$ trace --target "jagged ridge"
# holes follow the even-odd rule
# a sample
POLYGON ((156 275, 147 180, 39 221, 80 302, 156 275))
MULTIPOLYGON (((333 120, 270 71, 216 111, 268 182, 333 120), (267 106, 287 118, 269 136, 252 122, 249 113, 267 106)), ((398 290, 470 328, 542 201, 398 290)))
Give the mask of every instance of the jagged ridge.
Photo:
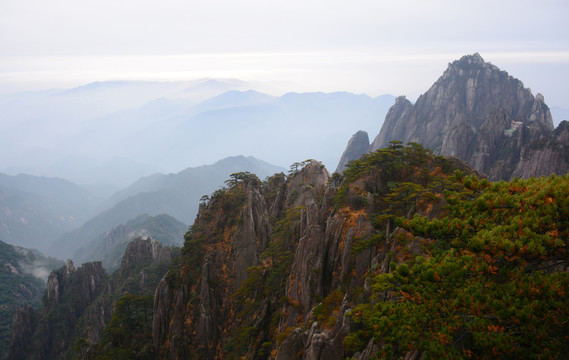
MULTIPOLYGON (((66 265, 50 274, 40 311, 28 306, 16 311, 12 341, 6 355, 5 359, 51 359, 74 358, 94 359, 98 355, 102 354, 108 349, 99 347, 98 343, 105 339, 104 331, 111 320, 117 302, 126 294, 148 295, 153 294, 158 282, 166 271, 174 255, 171 248, 163 246, 156 240, 137 238, 127 246, 120 268, 113 275, 108 275, 101 262, 89 262, 76 269, 71 259, 66 265)), ((136 337, 134 332, 129 336, 136 337)), ((137 349, 141 352, 147 350, 137 349)))
MULTIPOLYGON (((548 175, 552 173, 563 174, 567 170, 566 161, 550 161, 547 166, 541 164, 544 159, 565 159, 569 154, 564 147, 545 146, 540 152, 527 150, 544 144, 543 139, 555 135, 551 114, 541 94, 533 96, 530 89, 525 88, 521 82, 484 60, 477 52, 450 63, 443 74, 427 92, 420 96, 414 105, 404 97, 398 97, 388 112, 380 132, 370 146, 369 152, 389 145, 389 141, 417 142, 444 156, 455 156, 470 163, 477 170, 493 180, 507 180, 515 176, 526 177, 548 175)), ((341 165, 358 157, 350 157, 351 152, 346 150, 341 165)))
MULTIPOLYGON (((447 176, 455 168, 450 160, 435 157, 418 145, 407 148, 396 146, 369 159, 375 166, 350 168, 344 181, 336 175, 332 179, 321 164, 315 161, 306 162, 302 170, 289 176, 278 175, 261 184, 256 178, 243 177, 230 188, 216 192, 207 203, 202 205, 196 222, 186 236, 183 261, 177 270, 169 273, 161 282, 155 295, 154 344, 163 359, 188 358, 215 359, 244 357, 254 359, 292 359, 300 356, 305 359, 344 359, 346 352, 343 340, 353 329, 345 314, 356 300, 355 296, 365 284, 364 276, 372 266, 387 272, 391 261, 402 261, 404 255, 387 255, 391 253, 398 254, 398 241, 391 237, 385 238, 395 229, 392 220, 374 225, 375 214, 388 210, 382 196, 390 192, 392 181, 421 181, 425 184, 447 176)), ((407 206, 399 210, 403 216, 412 210, 434 215, 439 207, 425 204, 419 207, 407 206)), ((412 243, 407 249, 415 254, 421 246, 412 243)))

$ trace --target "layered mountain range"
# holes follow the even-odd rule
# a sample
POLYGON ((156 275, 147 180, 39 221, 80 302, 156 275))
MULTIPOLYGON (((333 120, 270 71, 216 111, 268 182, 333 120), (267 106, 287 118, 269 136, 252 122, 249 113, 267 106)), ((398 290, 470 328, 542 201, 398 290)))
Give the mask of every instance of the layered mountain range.
MULTIPOLYGON (((125 234, 136 233, 140 236, 150 236, 161 241, 166 245, 182 245, 181 237, 188 225, 192 223, 197 213, 200 198, 223 186, 225 181, 232 173, 247 171, 255 173, 263 178, 285 169, 252 157, 234 156, 217 161, 214 164, 188 168, 176 174, 163 174, 157 173, 140 179, 117 193, 98 206, 99 213, 74 230, 61 235, 53 244, 51 249, 52 253, 82 261, 104 260, 106 266, 111 264, 105 258, 112 253, 115 260, 120 259, 126 245, 125 241, 109 241, 117 234, 129 229, 125 234), (122 244, 120 251, 111 251, 118 242, 122 244), (152 217, 153 221, 146 217, 144 222, 139 218, 142 214, 152 217)), ((131 234, 127 240, 131 240, 137 236, 131 234)))
POLYGON ((282 166, 311 157, 316 157, 329 166, 337 163, 339 156, 338 147, 342 147, 348 136, 359 128, 374 130, 395 99, 390 95, 383 95, 375 98, 346 92, 326 93, 289 93, 276 97, 263 92, 264 88, 261 84, 230 80, 210 80, 190 82, 101 82, 70 89, 7 95, 0 95, 0 129, 4 140, 0 145, 0 170, 11 174, 24 173, 61 177, 80 184, 110 185, 116 191, 127 186, 141 177, 156 172, 178 172, 186 167, 212 163, 220 159, 238 154, 251 155, 282 166))
POLYGON ((569 351, 569 308, 569 244, 569 179, 567 175, 494 182, 488 180, 514 177, 522 166, 534 175, 549 168, 562 173, 562 164, 536 164, 536 160, 566 162, 567 121, 555 128, 542 95, 533 96, 522 84, 474 54, 452 63, 436 84, 413 105, 401 96, 390 110, 380 133, 372 145, 366 132, 356 133, 344 155, 345 170, 331 175, 322 163, 313 159, 293 164, 288 174, 278 173, 262 181, 248 170, 230 174, 225 186, 202 198, 196 219, 184 236, 182 252, 167 266, 172 254, 151 239, 139 239, 128 246, 119 268, 109 277, 100 262, 88 263, 77 269, 71 263, 51 273, 41 310, 26 307, 17 313, 8 359, 49 359, 72 358, 343 360, 451 358, 563 358, 569 351))
POLYGON ((91 216, 94 206, 102 200, 97 196, 78 185, 62 179, 42 177, 21 174, 16 176, 5 175, 0 173, 0 239, 12 244, 28 248, 36 248, 45 252, 53 241, 62 234, 77 227, 91 216))
POLYGON ((78 185, 63 179, 20 174, 13 176, 0 173, 0 239, 13 245, 37 249, 47 254, 61 258, 71 257, 77 261, 103 260, 117 243, 122 243, 120 251, 114 252, 115 265, 122 255, 127 242, 138 236, 150 236, 169 245, 182 245, 181 236, 195 218, 200 198, 223 186, 226 179, 234 172, 250 171, 264 178, 285 169, 248 156, 233 156, 218 161, 213 164, 187 168, 177 173, 166 174, 156 173, 142 178, 105 199, 90 187, 78 185), (124 242, 116 237, 120 233, 127 237, 124 242), (164 236, 166 227, 170 229, 170 235, 164 236), (137 219, 136 224, 127 222, 137 219))
POLYGON ((569 169, 569 149, 567 125, 562 122, 555 131, 551 114, 542 94, 535 95, 519 81, 485 60, 477 53, 462 58, 449 64, 448 68, 426 93, 420 96, 414 105, 403 96, 397 98, 394 105, 390 108, 380 131, 371 144, 362 132, 356 133, 350 141, 337 170, 342 171, 347 163, 370 151, 385 147, 392 141, 417 142, 444 156, 455 156, 470 163, 478 171, 495 180, 505 180, 515 177, 526 177, 566 173, 569 169))

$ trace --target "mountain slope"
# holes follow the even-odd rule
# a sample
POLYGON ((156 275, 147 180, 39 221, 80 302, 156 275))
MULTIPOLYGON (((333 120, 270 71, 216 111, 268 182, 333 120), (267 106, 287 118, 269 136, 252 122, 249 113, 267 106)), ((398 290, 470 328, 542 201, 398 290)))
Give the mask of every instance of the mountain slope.
POLYGON ((50 200, 55 206, 68 213, 77 221, 84 221, 94 206, 101 200, 81 186, 60 178, 41 177, 23 174, 13 176, 0 173, 0 186, 15 189, 24 192, 37 194, 50 200))
MULTIPOLYGON (((177 357, 209 359, 242 357, 254 359, 302 357, 309 359, 345 359, 343 340, 346 334, 341 321, 348 306, 344 304, 348 291, 355 291, 364 285, 363 276, 378 257, 387 255, 387 243, 382 252, 383 234, 389 234, 394 225, 374 224, 373 215, 388 211, 389 206, 380 199, 389 192, 393 181, 409 182, 424 171, 408 171, 413 165, 438 175, 425 179, 428 184, 446 176, 454 168, 450 161, 434 157, 420 147, 405 149, 391 149, 380 154, 376 158, 387 157, 373 168, 359 167, 350 179, 355 185, 342 185, 331 179, 327 170, 317 161, 305 162, 304 167, 287 178, 277 175, 262 185, 254 176, 238 178, 234 187, 222 192, 216 192, 204 206, 186 238, 182 260, 177 270, 171 272, 159 286, 156 293, 156 309, 154 321, 154 343, 161 358, 172 359, 177 357), (391 152, 400 157, 396 170, 388 173, 391 152), (285 339, 308 331, 315 319, 308 337, 299 338, 291 344, 285 339)), ((412 206, 399 205, 393 211, 406 214, 412 206)))
MULTIPOLYGON (((103 207, 101 212, 78 228, 61 236, 55 245, 61 256, 71 257, 76 251, 92 242, 102 234, 143 214, 154 216, 165 214, 170 215, 185 224, 190 224, 195 217, 201 197, 212 192, 223 185, 225 180, 233 173, 247 171, 254 172, 264 177, 285 170, 252 157, 237 156, 220 160, 214 164, 186 169, 176 174, 157 174, 141 179, 122 191, 114 195, 103 207)), ((77 254, 81 259, 85 254, 77 254)))
POLYGON ((137 238, 145 238, 149 237, 165 246, 179 246, 183 245, 183 235, 187 230, 187 225, 180 222, 171 216, 163 214, 156 216, 150 216, 146 214, 142 214, 124 224, 113 228, 93 239, 75 252, 72 257, 78 263, 82 263, 90 261, 101 261, 104 267, 110 272, 118 268, 126 248, 131 241, 137 238))
POLYGON ((62 179, 31 176, 22 174, 15 176, 0 174, 0 239, 13 244, 30 248, 36 248, 45 252, 49 250, 54 240, 62 234, 76 227, 88 218, 100 200, 82 187, 62 179))
POLYGON ((420 145, 391 143, 389 147, 365 155, 350 164, 343 174, 330 175, 322 164, 314 160, 303 162, 287 176, 278 173, 264 182, 250 172, 231 175, 227 188, 217 190, 201 204, 198 217, 184 237, 184 247, 164 277, 159 274, 166 268, 154 261, 169 258, 156 241, 139 239, 128 247, 120 267, 105 284, 100 263, 87 263, 81 271, 70 265, 51 274, 41 316, 27 308, 19 312, 8 359, 18 359, 36 355, 41 358, 80 357, 87 359, 107 358, 328 360, 394 358, 561 358, 569 351, 569 344, 563 336, 569 332, 569 273, 568 245, 565 240, 569 232, 569 176, 493 182, 478 177, 468 164, 456 158, 439 157, 420 145), (135 295, 150 290, 155 298, 135 295))

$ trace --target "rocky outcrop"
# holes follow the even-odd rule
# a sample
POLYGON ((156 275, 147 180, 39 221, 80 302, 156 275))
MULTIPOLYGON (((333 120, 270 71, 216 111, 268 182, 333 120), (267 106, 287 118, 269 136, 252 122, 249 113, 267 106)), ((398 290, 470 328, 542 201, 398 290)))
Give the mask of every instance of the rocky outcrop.
POLYGON ((512 174, 513 177, 528 178, 532 176, 547 176, 553 173, 562 174, 569 172, 569 121, 562 121, 555 130, 553 134, 543 139, 538 140, 531 143, 526 146, 521 153, 520 160, 512 174))
POLYGON ((17 309, 14 315, 14 323, 18 325, 13 327, 12 340, 5 355, 5 359, 15 359, 22 358, 22 354, 29 354, 29 343, 33 336, 38 323, 39 314, 35 309, 30 306, 24 306, 24 307, 17 309))
MULTIPOLYGON (((529 89, 524 88, 522 83, 490 63, 485 62, 477 52, 476 54, 462 57, 463 58, 450 64, 445 72, 425 94, 421 95, 412 107, 394 115, 393 119, 382 128, 372 150, 386 146, 390 140, 399 140, 405 142, 417 142, 439 153, 446 155, 456 155, 456 148, 447 144, 456 137, 456 127, 465 126, 477 133, 493 112, 503 109, 513 120, 527 124, 536 123, 545 130, 553 131, 553 122, 550 113, 541 96, 534 97, 529 89)), ((500 133, 510 129, 509 124, 504 128, 495 129, 500 133)))
MULTIPOLYGON (((258 185, 249 184, 246 188, 247 200, 235 216, 240 219, 237 228, 232 230, 217 210, 221 200, 226 201, 232 190, 222 199, 214 196, 207 205, 202 207, 194 227, 205 228, 214 236, 208 239, 204 256, 192 271, 191 266, 180 269, 178 273, 189 274, 200 272, 197 280, 190 281, 194 277, 169 275, 161 282, 156 292, 154 326, 154 339, 161 358, 176 358, 180 353, 184 356, 213 359, 228 357, 227 352, 239 345, 230 340, 243 330, 244 323, 251 322, 260 339, 271 334, 271 319, 279 319, 278 328, 283 330, 307 321, 313 308, 342 282, 358 273, 362 275, 370 265, 371 257, 352 255, 349 250, 355 238, 371 230, 365 214, 351 214, 343 212, 331 217, 330 210, 333 192, 328 185, 329 173, 321 163, 313 160, 305 163, 302 170, 290 176, 284 183, 269 179, 268 190, 264 190, 262 195, 258 185), (254 288, 242 295, 238 288, 246 281, 253 281, 250 273, 238 269, 255 268, 264 273, 263 277, 271 276, 271 266, 279 256, 273 248, 270 259, 260 255, 271 242, 283 240, 284 233, 293 235, 285 237, 293 250, 284 293, 274 298, 269 293, 262 296, 249 319, 235 320, 235 314, 247 310, 247 306, 239 302, 235 294, 248 297, 258 289, 254 288), (279 214, 280 223, 272 227, 268 221, 269 214, 279 214), (278 306, 284 295, 289 301, 282 307, 278 306), (290 221, 286 231, 282 229, 282 221, 290 221), (291 217, 291 212, 299 214, 299 218, 291 217)), ((306 352, 307 359, 324 359, 343 358, 343 332, 339 324, 336 330, 320 327, 316 323, 310 333, 286 340, 294 349, 272 350, 279 359, 297 354, 296 347, 306 352)), ((247 356, 254 358, 267 358, 257 351, 247 356)), ((352 286, 359 286, 355 280, 352 286)))
MULTIPOLYGON (((370 288, 365 276, 370 270, 390 272, 390 263, 403 261, 402 253, 413 256, 422 252, 421 243, 407 240, 405 233, 391 225, 386 228, 374 226, 372 218, 386 209, 378 196, 390 191, 393 175, 400 181, 413 181, 414 174, 432 174, 447 177, 457 166, 467 175, 474 170, 459 159, 433 160, 432 155, 417 145, 411 152, 414 161, 424 156, 415 166, 425 167, 415 173, 408 167, 398 175, 378 165, 349 184, 339 185, 329 181, 330 175, 321 163, 313 160, 304 162, 300 171, 292 172, 287 179, 281 173, 262 183, 246 176, 232 187, 215 193, 200 208, 199 215, 187 236, 179 269, 168 273, 160 283, 155 294, 153 332, 154 344, 160 359, 188 358, 217 359, 223 358, 339 360, 353 355, 345 350, 344 338, 357 329, 349 314, 361 294, 370 288)), ((378 346, 373 343, 355 356, 367 360, 378 351, 378 346)), ((416 212, 428 215, 441 211, 440 206, 431 205, 416 212)))
POLYGON ((403 136, 405 132, 405 126, 398 121, 401 117, 406 117, 413 107, 412 103, 404 96, 400 96, 395 99, 395 104, 388 110, 380 132, 373 141, 369 150, 374 151, 384 146, 392 140, 403 136))
POLYGON ((145 239, 139 238, 129 244, 122 260, 121 266, 112 276, 108 275, 101 262, 89 262, 76 269, 71 259, 64 266, 49 275, 41 309, 37 311, 30 307, 26 307, 17 312, 13 328, 13 336, 9 351, 6 356, 7 359, 58 359, 79 357, 74 348, 79 339, 83 339, 90 346, 96 345, 101 339, 105 328, 111 319, 115 301, 125 293, 143 294, 148 289, 155 289, 158 281, 163 275, 172 258, 172 250, 149 238, 145 239), (165 264, 164 270, 157 268, 147 270, 151 265, 165 264), (157 270, 162 272, 155 274, 157 270))
MULTIPOLYGON (((506 180, 521 174, 525 177, 545 175, 552 173, 562 174, 566 172, 564 164, 549 163, 546 168, 533 166, 523 159, 536 158, 554 161, 563 157, 563 153, 555 152, 558 147, 549 147, 545 154, 537 155, 536 148, 552 135, 554 129, 551 114, 542 94, 532 95, 531 90, 524 87, 523 83, 486 61, 477 53, 462 58, 449 64, 448 68, 429 90, 418 98, 416 103, 412 104, 403 97, 399 97, 388 113, 380 131, 373 142, 369 150, 374 151, 388 145, 390 141, 396 140, 404 143, 417 142, 439 154, 447 156, 454 156, 471 163, 476 170, 486 175, 492 180, 506 180)), ((569 144, 557 139, 558 144, 569 144)), ((345 158, 344 162, 355 159, 345 158)))
POLYGON ((238 307, 235 292, 247 277, 247 269, 259 262, 259 255, 268 242, 271 233, 267 205, 260 191, 256 180, 246 183, 241 183, 241 188, 232 192, 214 195, 208 205, 200 207, 200 213, 193 227, 196 233, 200 229, 211 236, 204 244, 196 244, 194 261, 183 265, 182 274, 171 274, 163 279, 157 288, 155 298, 153 331, 155 346, 159 353, 160 358, 169 359, 198 357, 211 359, 220 357, 223 352, 223 343, 226 338, 237 326, 238 320, 235 315, 238 307))
POLYGON ((24 311, 15 319, 13 344, 6 355, 6 359, 25 359, 34 356, 40 359, 53 359, 64 358, 65 354, 68 349, 75 328, 84 311, 94 302, 96 298, 108 288, 108 276, 100 262, 87 263, 76 269, 70 259, 67 264, 60 269, 52 272, 49 277, 41 311, 38 315, 31 311, 24 311), (34 317, 40 318, 33 330, 28 327, 34 323, 34 317), (28 333, 32 333, 33 337, 25 337, 28 333))
POLYGON ((360 158, 364 154, 368 152, 370 147, 369 138, 367 132, 363 131, 359 131, 355 133, 349 141, 345 151, 344 151, 337 168, 335 172, 342 173, 345 169, 349 161, 360 158))
POLYGON ((121 268, 125 268, 133 264, 150 264, 164 262, 170 262, 172 257, 172 252, 170 247, 165 247, 159 242, 148 237, 145 240, 141 238, 136 239, 128 244, 127 248, 122 258, 121 264, 121 268))
POLYGON ((144 269, 138 269, 138 268, 160 263, 164 263, 169 264, 172 260, 172 248, 163 246, 159 241, 157 241, 148 237, 146 239, 138 238, 129 243, 122 258, 120 267, 117 271, 117 279, 126 279, 130 276, 134 275, 133 270, 140 272, 141 280, 144 284, 144 269))

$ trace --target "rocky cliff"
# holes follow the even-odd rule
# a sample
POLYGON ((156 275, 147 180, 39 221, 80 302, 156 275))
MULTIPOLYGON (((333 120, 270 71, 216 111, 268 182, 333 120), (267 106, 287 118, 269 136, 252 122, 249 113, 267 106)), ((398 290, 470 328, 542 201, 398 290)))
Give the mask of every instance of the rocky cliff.
POLYGON ((12 327, 14 311, 20 307, 30 305, 30 310, 34 308, 38 308, 41 304, 42 297, 46 286, 46 282, 50 272, 62 266, 63 262, 52 258, 48 258, 37 251, 10 245, 0 241, 0 282, 1 286, 0 295, 0 353, 4 354, 12 337, 12 327))
POLYGON ((512 176, 523 178, 528 178, 532 176, 547 176, 554 173, 563 174, 569 172, 569 121, 562 121, 555 130, 553 134, 534 142, 523 148, 521 153, 520 160, 512 174, 512 176))
POLYGON ((336 172, 341 173, 346 168, 349 161, 354 160, 360 158, 364 154, 368 152, 370 148, 369 138, 367 132, 363 131, 358 131, 349 141, 347 146, 343 154, 336 170, 336 172))
MULTIPOLYGON (((558 338, 569 331, 569 273, 568 246, 564 240, 569 232, 568 176, 491 183, 460 159, 438 156, 415 142, 404 145, 395 142, 352 162, 343 173, 330 175, 321 163, 311 160, 300 163, 287 176, 281 173, 262 181, 249 172, 232 174, 226 186, 203 198, 195 223, 184 236, 184 248, 158 283, 157 263, 143 268, 141 263, 170 259, 170 253, 148 240, 139 240, 128 248, 119 271, 113 274, 109 287, 114 290, 96 298, 76 323, 90 324, 54 333, 45 330, 70 318, 57 313, 20 311, 9 358, 34 358, 241 359, 315 360, 395 358, 399 359, 448 358, 545 357, 560 358, 569 351, 569 343, 558 338), (57 338, 59 346, 67 344, 67 350, 43 352, 39 345, 57 338), (113 313, 99 338, 95 330, 102 318, 101 313, 113 313), (153 297, 132 295, 142 288, 155 289, 153 297), (105 309, 106 299, 113 300, 111 310, 105 309)), ((59 290, 80 272, 70 264, 52 275, 44 307, 69 308, 59 290)), ((78 277, 78 294, 85 290, 83 277, 78 277)))
POLYGON ((144 294, 154 290, 158 282, 166 271, 172 258, 172 250, 149 238, 145 240, 140 238, 130 243, 125 252, 120 268, 113 275, 108 275, 101 262, 89 262, 76 269, 71 259, 66 265, 50 273, 40 311, 25 306, 16 313, 11 344, 5 359, 59 359, 85 357, 89 350, 95 352, 96 344, 103 339, 103 332, 110 322, 117 300, 125 294, 144 294))
MULTIPOLYGON (((356 330, 347 313, 369 287, 365 280, 365 274, 372 269, 388 271, 390 262, 403 258, 401 252, 416 253, 421 249, 417 244, 401 244, 393 237, 394 223, 388 219, 384 222, 374 220, 377 214, 385 211, 409 215, 417 211, 433 214, 439 207, 425 204, 420 209, 410 204, 386 205, 382 197, 392 191, 393 181, 424 181, 425 186, 453 171, 452 161, 435 157, 418 145, 408 148, 397 146, 370 159, 375 165, 364 170, 358 165, 347 172, 349 178, 332 178, 320 162, 308 161, 301 170, 286 177, 281 173, 262 183, 252 176, 239 176, 231 188, 218 190, 201 208, 195 223, 186 235, 182 261, 177 269, 168 273, 157 288, 154 307, 154 344, 160 359, 188 358, 211 359, 243 358, 254 359, 343 359, 354 354, 351 349, 346 349, 344 341, 348 334, 356 330)), ((362 359, 368 359, 373 350, 367 349, 368 356, 357 354, 362 359)))
POLYGON ((107 290, 108 284, 108 276, 100 262, 94 263, 87 263, 76 269, 73 263, 69 260, 67 264, 58 270, 52 272, 49 276, 41 310, 38 314, 28 308, 24 308, 16 317, 16 322, 14 326, 14 336, 6 357, 8 359, 25 359, 29 358, 48 359, 60 359, 64 357, 70 345, 73 333, 82 315, 98 296, 107 290))
MULTIPOLYGON (((448 68, 429 90, 418 98, 417 102, 413 104, 403 97, 399 97, 388 113, 378 135, 370 146, 369 152, 387 146, 390 141, 417 142, 431 149, 436 153, 448 156, 455 156, 470 163, 478 171, 495 180, 508 179, 521 174, 525 177, 542 175, 548 173, 564 174, 566 170, 563 164, 550 163, 546 169, 539 163, 544 159, 557 159, 564 158, 569 154, 558 146, 549 146, 541 149, 539 156, 536 151, 539 147, 545 145, 544 139, 555 135, 551 114, 542 94, 534 95, 518 80, 484 60, 478 53, 463 57, 449 64, 448 68)), ((343 163, 353 159, 347 155, 341 159, 343 163)), ((559 144, 562 139, 554 140, 559 144)))

